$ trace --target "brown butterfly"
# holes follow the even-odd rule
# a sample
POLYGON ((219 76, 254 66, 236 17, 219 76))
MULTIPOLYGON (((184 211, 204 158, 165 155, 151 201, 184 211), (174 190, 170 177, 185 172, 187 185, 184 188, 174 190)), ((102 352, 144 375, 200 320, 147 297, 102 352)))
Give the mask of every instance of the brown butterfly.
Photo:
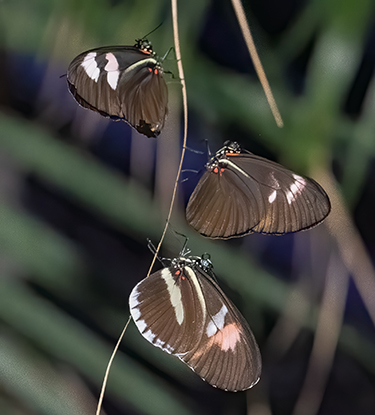
POLYGON ((326 218, 330 211, 331 207, 328 196, 320 185, 312 179, 300 176, 276 163, 242 150, 237 143, 228 141, 207 163, 205 172, 199 181, 189 200, 186 210, 186 217, 189 224, 202 235, 211 238, 225 239, 242 236, 255 232, 267 234, 283 234, 308 229, 318 224, 326 218))
POLYGON ((223 292, 216 282, 209 256, 206 254, 201 257, 190 256, 186 257, 182 256, 171 260, 170 266, 156 272, 136 285, 131 294, 129 300, 131 314, 141 334, 155 346, 179 358, 204 380, 213 386, 229 391, 239 391, 249 389, 259 381, 261 372, 261 357, 258 346, 247 322, 234 305, 223 292))
POLYGON ((115 120, 124 120, 139 132, 149 137, 157 137, 164 126, 166 116, 168 112, 168 91, 166 83, 163 77, 163 69, 161 62, 153 51, 149 41, 141 39, 133 46, 112 46, 93 49, 82 53, 75 58, 68 67, 67 78, 69 89, 74 97, 80 105, 115 120))

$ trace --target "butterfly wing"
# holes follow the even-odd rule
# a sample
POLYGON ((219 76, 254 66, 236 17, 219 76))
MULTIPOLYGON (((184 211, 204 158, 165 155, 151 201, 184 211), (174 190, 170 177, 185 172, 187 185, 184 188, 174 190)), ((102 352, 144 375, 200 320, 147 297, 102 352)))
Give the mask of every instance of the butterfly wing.
POLYGON ((320 223, 330 212, 330 205, 329 198, 319 184, 313 180, 299 176, 280 165, 263 158, 250 154, 243 154, 233 155, 227 154, 225 158, 220 160, 216 169, 209 168, 201 178, 189 200, 186 211, 186 216, 190 225, 204 236, 224 239, 241 236, 254 232, 269 234, 282 234, 307 229, 320 223))
POLYGON ((90 50, 79 55, 73 60, 68 69, 67 77, 69 88, 78 103, 84 107, 98 112, 102 115, 116 119, 121 119, 126 121, 140 132, 151 137, 157 136, 163 127, 167 113, 168 95, 167 87, 158 63, 152 55, 135 47, 127 46, 114 46, 90 50))
POLYGON ((268 234, 281 234, 303 230, 313 227, 323 221, 329 213, 331 208, 329 198, 323 189, 317 182, 312 179, 303 177, 296 174, 277 163, 268 160, 261 157, 250 154, 246 154, 239 157, 228 157, 229 160, 233 159, 236 165, 250 177, 245 179, 249 188, 259 187, 261 196, 263 209, 259 223, 251 231, 268 234))
POLYGON ((121 76, 119 87, 119 97, 127 97, 121 101, 123 115, 126 114, 128 120, 132 120, 137 126, 137 130, 142 133, 149 136, 157 136, 164 127, 165 119, 167 114, 168 94, 167 86, 161 72, 155 60, 151 59, 141 61, 137 64, 130 67, 121 76))
POLYGON ((197 267, 195 271, 199 276, 198 280, 205 300, 206 314, 205 328, 199 342, 193 350, 180 358, 205 380, 212 385, 228 391, 239 391, 249 389, 259 381, 261 372, 261 357, 259 349, 253 334, 247 322, 238 310, 223 292, 215 281, 197 267))
POLYGON ((182 274, 181 269, 165 268, 154 273, 137 284, 130 295, 129 302, 132 317, 143 337, 156 346, 169 353, 177 355, 185 353, 193 349, 202 334, 204 318, 202 306, 198 297, 195 285, 191 279, 182 274))
POLYGON ((185 267, 181 269, 166 268, 153 274, 139 283, 132 291, 129 302, 132 316, 141 334, 151 343, 167 352, 177 356, 205 380, 212 385, 224 389, 234 391, 247 389, 253 386, 259 379, 261 367, 261 360, 258 347, 247 323, 234 306, 225 296, 215 282, 210 280, 199 268, 185 267))
POLYGON ((254 188, 254 192, 250 192, 246 184, 242 181, 237 172, 227 168, 217 173, 207 170, 198 183, 189 200, 186 210, 186 217, 189 224, 196 230, 204 236, 212 238, 219 238, 226 239, 235 236, 241 236, 250 232, 248 231, 260 222, 263 209, 260 189, 254 188))

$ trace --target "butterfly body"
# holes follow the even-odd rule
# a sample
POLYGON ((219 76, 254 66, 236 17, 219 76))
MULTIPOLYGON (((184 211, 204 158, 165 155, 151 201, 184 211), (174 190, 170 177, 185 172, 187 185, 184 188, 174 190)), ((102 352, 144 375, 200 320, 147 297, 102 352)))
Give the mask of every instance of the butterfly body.
POLYGON ((321 222, 330 213, 330 200, 320 185, 312 179, 300 176, 278 164, 248 152, 244 153, 237 143, 227 142, 210 160, 206 166, 206 171, 201 178, 189 200, 186 211, 187 220, 191 226, 204 236, 217 239, 224 239, 243 236, 254 232, 279 235, 310 228, 321 222))
POLYGON ((231 391, 245 390, 255 385, 260 378, 261 366, 260 352, 253 335, 246 321, 230 300, 225 295, 216 282, 212 270, 212 264, 206 255, 202 257, 180 257, 172 260, 170 266, 158 271, 142 281, 133 289, 129 301, 131 313, 136 324, 142 335, 150 342, 168 353, 175 355, 206 381, 216 387, 231 391))
POLYGON ((149 42, 140 39, 135 46, 112 46, 92 49, 82 53, 75 58, 69 66, 67 74, 68 87, 70 91, 79 104, 85 108, 90 109, 115 120, 124 120, 140 132, 150 137, 156 137, 163 128, 168 109, 168 93, 167 86, 163 77, 163 69, 159 60, 153 51, 149 42))

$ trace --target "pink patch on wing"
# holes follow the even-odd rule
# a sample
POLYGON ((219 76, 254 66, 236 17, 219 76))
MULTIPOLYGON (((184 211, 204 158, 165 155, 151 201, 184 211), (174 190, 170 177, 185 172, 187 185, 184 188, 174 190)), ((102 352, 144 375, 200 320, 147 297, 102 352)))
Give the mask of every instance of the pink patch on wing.
POLYGON ((118 70, 119 66, 118 62, 114 54, 109 52, 110 53, 106 53, 106 58, 108 62, 107 63, 104 69, 109 72, 110 71, 114 71, 118 70))
POLYGON ((208 349, 215 345, 219 347, 221 351, 226 352, 230 349, 234 352, 237 342, 239 342, 242 331, 235 323, 226 325, 223 329, 218 331, 214 336, 210 337, 208 342, 202 348, 195 351, 190 360, 191 363, 196 362, 200 359, 202 355, 208 351, 208 349))
POLYGON ((210 340, 210 344, 217 344, 223 351, 227 351, 230 349, 234 350, 236 345, 240 340, 240 333, 241 333, 239 328, 236 324, 232 323, 227 325, 222 329, 215 334, 210 340))

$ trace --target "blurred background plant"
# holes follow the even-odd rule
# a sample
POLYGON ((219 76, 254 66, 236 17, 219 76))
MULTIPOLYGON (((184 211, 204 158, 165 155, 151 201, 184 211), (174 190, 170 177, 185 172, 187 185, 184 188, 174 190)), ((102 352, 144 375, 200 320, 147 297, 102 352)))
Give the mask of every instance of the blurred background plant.
MULTIPOLYGON (((179 2, 181 47, 187 85, 189 109, 188 145, 204 154, 187 152, 184 168, 201 171, 207 159, 205 139, 214 152, 227 139, 237 141, 249 150, 318 180, 331 196, 332 212, 325 224, 304 233, 279 237, 253 235, 233 241, 209 241, 191 232, 184 221, 184 206, 200 175, 186 172, 171 224, 174 229, 187 235, 193 255, 210 252, 220 284, 249 321, 262 351, 264 367, 261 382, 247 393, 224 393, 204 383, 182 363, 147 343, 131 323, 114 362, 103 407, 106 414, 255 414, 260 415, 373 414, 375 410, 375 297, 373 261, 375 254, 374 192, 375 110, 373 74, 375 59, 374 3, 370 1, 301 1, 247 0, 244 4, 257 46, 286 127, 277 129, 254 71, 229 0, 179 2)), ((67 414, 93 414, 105 369, 112 349, 128 317, 128 297, 132 287, 146 275, 152 256, 147 247, 146 237, 157 243, 164 225, 181 148, 181 93, 179 83, 167 74, 171 111, 164 131, 156 141, 139 135, 124 123, 111 122, 79 107, 68 92, 64 75, 71 59, 86 49, 113 44, 132 44, 163 21, 163 25, 149 37, 160 56, 173 44, 170 7, 168 0, 3 0, 0 5, 1 32, 0 103, 0 247, 0 407, 2 415, 67 414)), ((170 230, 161 255, 177 256, 184 242, 170 230)), ((176 74, 176 63, 171 55, 163 65, 176 74)))

